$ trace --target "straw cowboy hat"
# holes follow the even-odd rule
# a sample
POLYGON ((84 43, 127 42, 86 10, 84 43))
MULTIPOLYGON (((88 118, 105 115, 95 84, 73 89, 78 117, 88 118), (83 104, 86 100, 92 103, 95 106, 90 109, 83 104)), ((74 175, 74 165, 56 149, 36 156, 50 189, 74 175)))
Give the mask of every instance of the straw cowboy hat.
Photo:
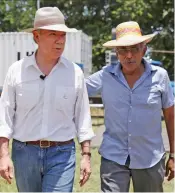
POLYGON ((77 32, 78 30, 74 28, 68 28, 65 24, 64 16, 60 10, 56 7, 42 7, 36 11, 34 22, 34 28, 31 28, 23 30, 25 32, 31 32, 38 29, 42 29, 51 30, 67 32, 77 32))
POLYGON ((109 41, 103 44, 104 47, 115 48, 113 47, 124 46, 129 46, 141 43, 142 42, 149 43, 156 34, 142 35, 141 30, 138 23, 133 21, 128 21, 130 22, 126 22, 119 24, 116 28, 116 39, 114 40, 109 41))

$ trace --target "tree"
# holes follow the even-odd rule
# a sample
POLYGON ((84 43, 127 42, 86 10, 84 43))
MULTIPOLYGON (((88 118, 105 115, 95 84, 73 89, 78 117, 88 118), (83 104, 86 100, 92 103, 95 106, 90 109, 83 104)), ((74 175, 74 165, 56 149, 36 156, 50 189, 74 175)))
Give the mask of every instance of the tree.
MULTIPOLYGON (((67 19, 68 25, 72 27, 76 27, 83 30, 84 32, 93 37, 93 65, 95 70, 101 68, 101 66, 105 65, 105 49, 101 46, 104 42, 111 39, 111 29, 116 26, 120 23, 126 21, 133 20, 137 21, 140 25, 144 34, 148 34, 152 33, 156 31, 160 33, 157 36, 150 45, 153 49, 160 50, 173 50, 173 35, 174 31, 173 20, 174 19, 173 14, 173 1, 169 0, 129 0, 125 1, 121 0, 71 0, 64 1, 49 0, 42 0, 41 6, 58 6, 64 13, 67 19)), ((172 54, 153 53, 151 58, 159 60, 163 62, 165 68, 172 74, 173 66, 174 62, 173 61, 174 55, 172 54)))
POLYGON ((36 9, 36 1, 30 0, 1 0, 0 5, 0 31, 4 32, 8 31, 9 32, 13 32, 23 30, 23 29, 31 27, 33 23, 33 20, 36 9))
MULTIPOLYGON (((101 68, 105 63, 105 50, 102 46, 103 43, 111 39, 111 29, 120 23, 126 21, 133 20, 137 21, 142 29, 144 34, 149 34, 157 31, 159 33, 150 44, 151 47, 156 50, 174 50, 173 41, 174 43, 173 35, 174 31, 173 2, 172 0, 105 0, 40 0, 40 6, 57 6, 64 13, 67 25, 71 27, 75 27, 82 30, 93 38, 93 61, 94 71, 101 68)), ((31 0, 1 0, 0 7, 0 31, 18 31, 32 26, 37 1, 31 0)), ((162 61, 165 67, 171 74, 173 73, 174 55, 172 54, 152 53, 152 58, 162 61)))

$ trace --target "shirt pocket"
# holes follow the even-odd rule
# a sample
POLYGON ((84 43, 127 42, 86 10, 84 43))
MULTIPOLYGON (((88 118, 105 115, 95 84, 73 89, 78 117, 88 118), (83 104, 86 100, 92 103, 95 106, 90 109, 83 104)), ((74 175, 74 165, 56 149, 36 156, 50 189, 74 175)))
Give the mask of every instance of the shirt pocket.
POLYGON ((149 96, 147 102, 149 105, 155 105, 153 104, 157 105, 161 104, 161 89, 159 85, 156 85, 152 87, 149 89, 149 96))
POLYGON ((34 107, 38 103, 39 99, 39 85, 37 84, 32 84, 22 83, 18 85, 17 84, 16 92, 17 108, 20 107, 18 108, 26 109, 30 109, 34 107))
POLYGON ((161 89, 159 85, 156 85, 148 87, 143 87, 142 92, 141 90, 140 95, 137 95, 138 102, 142 105, 146 106, 144 107, 152 108, 156 108, 161 107, 161 89))
POLYGON ((66 112, 71 112, 71 114, 74 110, 74 108, 76 97, 76 89, 73 87, 61 86, 60 86, 56 87, 56 89, 55 104, 55 108, 58 110, 66 112))

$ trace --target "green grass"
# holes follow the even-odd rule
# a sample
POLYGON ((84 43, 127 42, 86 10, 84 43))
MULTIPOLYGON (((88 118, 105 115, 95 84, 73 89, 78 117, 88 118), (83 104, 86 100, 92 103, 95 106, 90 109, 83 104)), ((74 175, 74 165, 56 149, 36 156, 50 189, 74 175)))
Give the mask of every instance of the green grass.
MULTIPOLYGON (((91 160, 92 172, 91 176, 88 182, 82 187, 79 186, 79 171, 81 155, 80 154, 80 146, 79 146, 76 141, 77 154, 76 152, 76 163, 77 161, 75 179, 74 188, 73 192, 100 192, 100 178, 99 174, 100 166, 100 156, 98 153, 98 149, 96 148, 94 148, 91 150, 92 156, 91 160)), ((0 192, 15 192, 17 191, 15 183, 15 180, 13 180, 13 182, 11 185, 7 184, 1 177, 0 182, 0 192)), ((164 191, 167 192, 174 192, 174 185, 173 180, 169 182, 165 181, 163 185, 164 187, 164 191)), ((101 124, 103 124, 103 119, 99 120, 98 121, 94 119, 93 121, 96 123, 97 122, 101 124)), ((94 131, 96 131, 98 127, 99 126, 94 126, 94 131)), ((131 192, 133 190, 132 186, 132 182, 131 184, 130 189, 131 192)))
MULTIPOLYGON (((76 157, 77 162, 75 179, 74 188, 73 192, 100 192, 100 179, 99 175, 100 163, 100 155, 98 154, 98 150, 99 149, 95 148, 91 150, 92 156, 91 160, 92 172, 90 179, 86 184, 82 187, 79 186, 79 162, 81 157, 80 153, 80 149, 78 145, 77 146, 77 152, 76 157)), ((0 192, 15 192, 17 191, 15 183, 15 181, 14 179, 12 185, 7 184, 2 178, 0 181, 0 192)), ((173 192, 173 181, 167 182, 166 180, 164 183, 164 191, 167 192, 173 192)), ((131 192, 133 189, 131 183, 130 190, 131 192)))
POLYGON ((166 126, 165 121, 162 121, 162 128, 165 129, 166 129, 166 126))

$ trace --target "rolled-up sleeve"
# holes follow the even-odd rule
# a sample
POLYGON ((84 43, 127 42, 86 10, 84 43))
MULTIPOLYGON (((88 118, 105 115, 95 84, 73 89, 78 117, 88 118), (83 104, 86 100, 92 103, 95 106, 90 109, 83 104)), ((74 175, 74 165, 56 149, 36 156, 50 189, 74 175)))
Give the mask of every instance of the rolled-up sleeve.
POLYGON ((162 95, 162 108, 165 109, 170 107, 174 105, 174 99, 172 87, 171 87, 169 78, 167 72, 166 72, 162 82, 162 86, 163 90, 162 95))
POLYGON ((93 96, 97 94, 101 94, 102 86, 102 76, 103 70, 101 70, 93 74, 86 79, 86 83, 88 94, 89 96, 93 96))
POLYGON ((12 81, 10 70, 9 70, 6 77, 3 87, 2 96, 1 94, 0 103, 0 137, 4 137, 9 139, 12 138, 13 128, 13 122, 15 111, 15 93, 12 81))
POLYGON ((77 98, 75 106, 75 123, 77 131, 77 135, 79 143, 84 142, 82 141, 90 140, 94 137, 94 133, 92 127, 90 111, 89 101, 87 93, 87 90, 84 79, 84 78, 83 74, 82 77, 80 79, 80 83, 79 90, 77 96, 77 98))

